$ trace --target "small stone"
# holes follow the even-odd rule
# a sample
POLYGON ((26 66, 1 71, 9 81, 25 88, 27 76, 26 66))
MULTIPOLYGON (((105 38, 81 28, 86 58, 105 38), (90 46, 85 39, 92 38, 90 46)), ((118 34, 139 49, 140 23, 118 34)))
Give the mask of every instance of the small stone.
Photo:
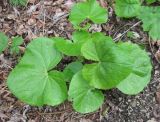
POLYGON ((10 14, 6 17, 10 20, 15 20, 16 18, 17 17, 13 14, 10 14))
POLYGON ((155 70, 155 75, 158 75, 159 73, 159 71, 157 70, 155 70))
POLYGON ((158 89, 158 91, 156 93, 156 100, 159 105, 160 103, 160 89, 158 89))
POLYGON ((158 122, 154 119, 156 118, 151 118, 151 120, 146 121, 148 122, 158 122))
POLYGON ((30 18, 27 23, 29 24, 27 25, 33 25, 37 22, 35 21, 37 20, 30 18))
POLYGON ((131 103, 132 107, 136 107, 137 103, 138 102, 134 101, 131 103))

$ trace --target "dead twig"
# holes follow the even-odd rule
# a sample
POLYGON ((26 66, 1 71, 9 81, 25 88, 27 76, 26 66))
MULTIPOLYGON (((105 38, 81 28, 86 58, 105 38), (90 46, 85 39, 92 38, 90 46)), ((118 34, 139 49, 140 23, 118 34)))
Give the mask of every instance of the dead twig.
POLYGON ((119 36, 118 36, 112 40, 116 41, 114 42, 117 42, 119 38, 121 38, 129 31, 133 28, 140 24, 142 22, 140 21, 136 23, 124 32, 119 36))

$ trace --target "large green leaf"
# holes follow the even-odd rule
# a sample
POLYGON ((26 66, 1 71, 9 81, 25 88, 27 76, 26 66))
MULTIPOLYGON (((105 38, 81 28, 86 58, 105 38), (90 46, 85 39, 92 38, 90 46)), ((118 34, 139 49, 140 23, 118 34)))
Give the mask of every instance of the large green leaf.
POLYGON ((82 71, 83 71, 83 75, 86 80, 90 82, 90 85, 96 87, 94 88, 103 89, 109 89, 114 87, 122 80, 128 76, 128 75, 131 71, 131 67, 127 61, 128 59, 126 58, 130 58, 129 54, 125 54, 127 53, 124 51, 122 51, 115 45, 110 37, 106 37, 106 38, 100 40, 99 38, 97 41, 97 39, 90 41, 86 42, 82 47, 82 53, 83 55, 86 59, 95 61, 98 63, 94 63, 85 65, 82 71))
POLYGON ((150 38, 151 36, 153 40, 159 40, 160 38, 160 21, 159 23, 160 17, 160 7, 147 7, 143 6, 141 9, 140 13, 138 17, 138 18, 142 20, 143 23, 143 27, 144 31, 149 31, 150 38))
POLYGON ((134 17, 138 15, 141 5, 141 4, 140 0, 116 0, 115 9, 115 13, 116 11, 117 16, 122 17, 129 18, 130 17, 134 17))
POLYGON ((135 60, 133 64, 132 64, 133 66, 132 71, 129 76, 122 81, 117 86, 117 88, 121 91, 126 94, 130 94, 130 95, 139 93, 140 92, 145 88, 143 87, 146 87, 150 80, 151 76, 151 70, 152 68, 149 57, 148 56, 145 51, 140 49, 137 45, 133 45, 132 43, 132 45, 129 43, 123 43, 119 45, 122 49, 125 49, 127 47, 133 50, 134 52, 133 51, 131 55, 133 59, 134 60, 135 60))
POLYGON ((73 76, 73 80, 72 78, 69 89, 69 96, 73 101, 73 106, 75 110, 81 113, 87 113, 92 112, 98 109, 102 104, 104 100, 104 97, 101 91, 97 90, 89 85, 89 82, 85 80, 82 76, 81 70, 80 72, 79 72, 73 76))
POLYGON ((56 43, 56 45, 57 49, 66 55, 71 56, 80 56, 81 54, 81 48, 82 44, 88 40, 89 38, 90 40, 90 34, 88 32, 84 31, 77 31, 73 33, 73 38, 72 36, 73 41, 69 40, 66 40, 62 38, 53 38, 53 39, 56 43))
POLYGON ((0 55, 1 53, 1 52, 5 50, 7 48, 8 44, 8 38, 4 33, 0 32, 0 55))
POLYGON ((126 44, 124 43, 125 46, 118 45, 114 44, 111 38, 107 37, 106 38, 106 39, 87 41, 82 47, 82 53, 85 58, 90 60, 97 61, 94 63, 85 65, 82 71, 83 72, 83 76, 86 80, 90 82, 90 85, 96 87, 94 88, 103 89, 107 89, 114 88, 122 81, 128 77, 131 73, 135 73, 143 77, 147 76, 150 71, 147 67, 147 66, 151 64, 149 62, 149 58, 146 59, 147 55, 137 46, 133 44, 126 44), (136 68, 138 61, 140 66, 141 64, 146 72, 140 71, 143 69, 139 67, 137 67, 136 68), (143 60, 139 60, 139 55, 143 55, 140 57, 145 59, 143 60), (139 54, 142 53, 144 54, 139 54))
POLYGON ((40 106, 45 104, 50 105, 54 105, 52 106, 62 103, 67 97, 67 90, 65 82, 63 76, 60 72, 56 71, 51 71, 60 61, 62 57, 60 53, 54 48, 54 41, 47 38, 38 38, 34 40, 28 45, 25 53, 19 64, 17 65, 15 69, 13 69, 9 76, 7 81, 9 89, 11 90, 13 94, 19 98, 21 100, 29 104, 34 105, 40 106))
POLYGON ((86 19, 90 19, 92 21, 97 24, 105 23, 107 20, 108 19, 107 10, 101 7, 96 0, 87 0, 89 1, 85 2, 78 3, 72 8, 71 13, 69 17, 69 19, 73 25, 77 26, 86 19))

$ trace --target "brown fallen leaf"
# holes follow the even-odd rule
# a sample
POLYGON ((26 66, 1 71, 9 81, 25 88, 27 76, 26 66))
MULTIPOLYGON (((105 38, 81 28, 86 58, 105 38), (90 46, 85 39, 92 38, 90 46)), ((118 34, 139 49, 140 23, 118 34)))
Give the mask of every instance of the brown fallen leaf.
POLYGON ((80 122, 93 122, 89 119, 81 119, 80 122))
POLYGON ((19 46, 20 51, 23 53, 24 53, 26 48, 21 46, 19 46))
POLYGON ((160 106, 159 105, 155 105, 154 109, 153 110, 153 114, 155 117, 156 118, 160 118, 160 106))
POLYGON ((66 9, 69 10, 71 9, 74 4, 73 0, 67 0, 64 5, 65 5, 66 9))
POLYGON ((27 23, 29 24, 27 25, 35 25, 36 23, 36 19, 30 18, 27 23))
POLYGON ((9 117, 0 111, 0 119, 5 119, 9 117))
POLYGON ((0 14, 2 11, 2 6, 0 6, 0 14))
POLYGON ((156 61, 157 60, 160 64, 160 50, 158 50, 155 54, 156 61))
POLYGON ((28 0, 28 3, 34 4, 36 1, 37 0, 28 0))
POLYGON ((100 0, 100 3, 102 7, 107 8, 108 6, 107 2, 104 0, 100 0))
POLYGON ((160 103, 160 89, 158 89, 158 91, 156 93, 156 100, 159 105, 160 103))

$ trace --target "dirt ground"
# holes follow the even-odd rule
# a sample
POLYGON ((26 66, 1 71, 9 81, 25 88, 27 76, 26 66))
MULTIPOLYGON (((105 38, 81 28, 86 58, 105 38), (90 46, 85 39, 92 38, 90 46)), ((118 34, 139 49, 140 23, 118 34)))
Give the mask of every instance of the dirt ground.
MULTIPOLYGON (((145 48, 151 58, 151 61, 153 65, 152 77, 151 81, 144 91, 139 94, 135 96, 130 96, 123 94, 116 89, 105 91, 104 92, 106 98, 104 103, 102 107, 96 112, 82 115, 74 111, 71 106, 71 103, 67 102, 63 104, 56 107, 47 106, 41 107, 35 107, 25 104, 18 100, 11 94, 6 85, 6 80, 9 73, 15 66, 22 56, 26 46, 31 40, 37 37, 42 36, 61 36, 70 39, 73 31, 73 27, 68 20, 68 16, 71 6, 78 1, 72 0, 29 0, 29 4, 25 7, 19 7, 21 8, 10 6, 6 0, 0 0, 0 31, 4 32, 10 37, 18 35, 22 35, 25 41, 23 45, 20 46, 21 52, 19 55, 11 55, 7 49, 0 56, 0 122, 160 122, 160 47, 160 42, 151 42, 151 40, 146 33, 142 31, 141 24, 142 24, 139 20, 135 19, 131 19, 127 20, 115 17, 115 14, 113 8, 113 2, 110 0, 99 0, 100 4, 104 7, 109 10, 109 20, 106 24, 100 25, 93 25, 90 29, 91 32, 102 32, 114 38, 115 41, 120 40, 131 41, 140 45, 145 48), (127 36, 127 31, 133 31, 135 34, 134 39, 127 36)), ((66 59, 62 62, 69 63, 71 59, 66 59)))

